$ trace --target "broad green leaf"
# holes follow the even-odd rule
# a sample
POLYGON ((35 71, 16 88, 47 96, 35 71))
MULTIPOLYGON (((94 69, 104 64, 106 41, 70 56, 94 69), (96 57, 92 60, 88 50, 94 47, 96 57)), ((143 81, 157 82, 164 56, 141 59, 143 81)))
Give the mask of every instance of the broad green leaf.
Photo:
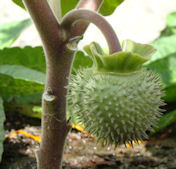
POLYGON ((166 25, 170 27, 176 27, 176 19, 175 21, 176 16, 176 12, 171 12, 173 13, 168 14, 166 20, 166 25))
POLYGON ((160 131, 162 129, 163 129, 171 124, 176 121, 176 110, 169 112, 163 115, 159 120, 156 125, 157 125, 157 128, 154 129, 154 133, 160 131))
POLYGON ((12 0, 13 2, 22 8, 25 9, 25 7, 22 0, 12 0))
POLYGON ((158 39, 153 42, 152 41, 152 45, 157 49, 157 51, 152 57, 150 62, 152 62, 158 59, 160 59, 168 56, 169 55, 170 55, 176 52, 176 35, 171 35, 173 36, 163 37, 162 37, 158 39))
POLYGON ((27 94, 40 93, 44 90, 45 74, 41 72, 27 68, 23 66, 11 65, 4 65, 0 66, 0 95, 12 95, 27 94))
MULTIPOLYGON (((101 6, 99 11, 102 15, 107 16, 107 15, 111 15, 114 11, 124 0, 104 0, 101 6)), ((62 16, 63 16, 68 12, 76 7, 76 6, 79 1, 80 0, 61 0, 61 6, 62 16)))
POLYGON ((46 67, 44 53, 42 47, 35 47, 33 48, 29 46, 22 48, 17 47, 9 48, 5 48, 1 50, 0 51, 0 66, 5 64, 6 65, 20 65, 39 71, 45 73, 46 71, 46 67))
POLYGON ((167 26, 161 33, 159 38, 167 36, 175 35, 176 33, 176 27, 169 27, 167 26))
POLYGON ((62 16, 63 16, 68 12, 76 7, 76 6, 79 1, 80 0, 62 0, 60 1, 61 5, 62 16))
POLYGON ((3 106, 3 101, 1 97, 0 100, 0 162, 2 158, 2 154, 4 149, 3 148, 3 144, 5 137, 4 124, 5 118, 5 114, 3 106))
MULTIPOLYGON (((29 46, 27 46, 23 48, 16 47, 10 48, 5 48, 1 50, 0 51, 0 65, 21 65, 44 73, 46 72, 46 66, 44 54, 42 47, 37 47, 33 48, 29 46)), ((89 56, 85 55, 82 51, 78 51, 75 55, 72 67, 73 68, 72 72, 73 72, 81 67, 85 67, 84 68, 93 66, 92 65, 92 61, 89 56)))
POLYGON ((175 21, 176 16, 176 12, 171 12, 173 13, 168 14, 166 20, 166 25, 165 29, 161 32, 161 34, 159 38, 162 37, 166 36, 170 36, 176 34, 176 19, 175 21))
POLYGON ((111 15, 114 11, 124 0, 104 0, 99 12, 103 15, 106 16, 111 15))
MULTIPOLYGON (((147 66, 156 72, 161 76, 163 83, 165 86, 165 91, 166 95, 164 98, 166 101, 171 102, 176 101, 176 94, 175 96, 176 90, 176 50, 175 46, 176 42, 176 34, 172 34, 171 36, 162 36, 153 42, 152 44, 157 50, 156 54, 153 55, 151 59, 150 63, 147 64, 147 66)), ((168 18, 167 16, 167 24, 168 24, 172 25, 173 19, 173 18, 176 14, 176 13, 173 13, 173 17, 171 14, 168 18)), ((173 27, 175 28, 175 23, 173 23, 173 27)))
POLYGON ((18 21, 14 21, 9 23, 5 23, 1 25, 0 26, 0 49, 4 48, 5 47, 9 47, 20 35, 25 28, 26 28, 32 23, 30 19, 24 19, 26 20, 18 21))
POLYGON ((15 95, 3 96, 4 103, 16 104, 21 105, 30 105, 28 104, 37 105, 41 105, 41 99, 43 91, 40 93, 29 94, 15 95))
POLYGON ((148 64, 147 67, 155 72, 159 74, 165 87, 165 91, 166 95, 164 98, 166 101, 171 102, 176 101, 176 68, 176 53, 174 53, 168 56, 157 60, 148 64))

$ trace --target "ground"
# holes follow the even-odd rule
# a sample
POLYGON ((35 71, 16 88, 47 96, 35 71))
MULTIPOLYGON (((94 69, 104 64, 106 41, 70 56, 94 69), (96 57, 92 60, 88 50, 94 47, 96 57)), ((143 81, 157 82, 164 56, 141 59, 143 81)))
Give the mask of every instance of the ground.
MULTIPOLYGON (((174 124, 169 127, 149 140, 146 140, 139 144, 136 144, 132 147, 127 147, 127 148, 123 145, 121 145, 115 149, 112 147, 104 147, 101 143, 96 145, 96 139, 93 137, 88 137, 86 134, 73 130, 69 133, 67 140, 64 156, 63 168, 66 169, 154 169, 176 169, 176 134, 174 124)), ((35 150, 39 147, 39 143, 33 139, 27 137, 22 134, 18 134, 11 138, 7 137, 15 130, 22 130, 34 135, 40 136, 40 120, 31 118, 21 115, 17 113, 6 113, 7 119, 5 123, 6 135, 6 139, 4 143, 4 152, 2 162, 0 166, 1 169, 36 169, 35 150)))

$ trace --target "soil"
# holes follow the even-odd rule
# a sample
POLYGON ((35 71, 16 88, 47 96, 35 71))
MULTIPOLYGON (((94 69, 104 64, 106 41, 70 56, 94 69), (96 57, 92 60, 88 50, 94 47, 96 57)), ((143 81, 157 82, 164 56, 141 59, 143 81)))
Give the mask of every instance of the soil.
MULTIPOLYGON (((153 138, 140 144, 136 144, 132 147, 127 148, 123 145, 120 145, 116 150, 112 147, 105 147, 100 144, 96 144, 96 139, 92 137, 88 137, 86 134, 73 130, 69 133, 65 150, 64 155, 63 169, 176 169, 176 134, 175 129, 173 125, 163 131, 153 138)), ((40 135, 40 120, 27 117, 17 113, 6 113, 7 119, 5 123, 6 137, 4 144, 4 151, 2 161, 0 165, 0 169, 36 169, 35 150, 39 148, 39 143, 36 141, 21 134, 16 135, 12 138, 8 138, 9 134, 15 130, 23 130, 33 135, 40 135)))

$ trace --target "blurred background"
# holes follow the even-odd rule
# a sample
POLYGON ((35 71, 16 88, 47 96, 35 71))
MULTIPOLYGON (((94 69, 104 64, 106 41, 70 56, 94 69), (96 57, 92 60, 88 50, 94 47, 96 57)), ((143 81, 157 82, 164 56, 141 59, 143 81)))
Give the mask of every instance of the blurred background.
MULTIPOLYGON (((159 36, 161 30, 165 28, 166 22, 166 15, 171 12, 176 10, 176 0, 125 0, 115 11, 111 16, 105 17, 111 24, 117 33, 120 40, 129 39, 139 42, 144 43, 148 43, 155 39, 155 38, 159 36)), ((0 0, 0 23, 8 22, 17 20, 21 20, 30 17, 27 13, 19 7, 15 5, 9 0, 0 0)), ((36 31, 34 25, 29 26, 23 33, 13 45, 14 46, 21 46, 30 45, 35 46, 41 44, 36 31)), ((104 38, 98 29, 93 25, 91 25, 86 32, 84 40, 79 44, 82 46, 91 42, 95 40, 104 46, 106 46, 106 42, 105 42, 104 38)))

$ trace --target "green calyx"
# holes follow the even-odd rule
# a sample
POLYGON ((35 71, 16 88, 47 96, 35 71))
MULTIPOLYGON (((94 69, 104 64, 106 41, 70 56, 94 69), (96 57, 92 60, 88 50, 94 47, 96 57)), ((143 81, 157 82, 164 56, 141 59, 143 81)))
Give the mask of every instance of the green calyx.
POLYGON ((142 44, 136 43, 130 40, 125 40, 127 41, 123 41, 122 45, 122 49, 124 49, 120 52, 114 53, 110 55, 105 54, 103 50, 99 45, 98 43, 94 42, 93 42, 89 45, 85 46, 84 49, 87 53, 88 55, 92 57, 93 62, 93 66, 94 72, 99 73, 118 73, 116 74, 132 73, 138 71, 140 71, 142 67, 142 64, 148 61, 153 54, 154 54, 156 50, 150 45, 146 44, 142 44))

